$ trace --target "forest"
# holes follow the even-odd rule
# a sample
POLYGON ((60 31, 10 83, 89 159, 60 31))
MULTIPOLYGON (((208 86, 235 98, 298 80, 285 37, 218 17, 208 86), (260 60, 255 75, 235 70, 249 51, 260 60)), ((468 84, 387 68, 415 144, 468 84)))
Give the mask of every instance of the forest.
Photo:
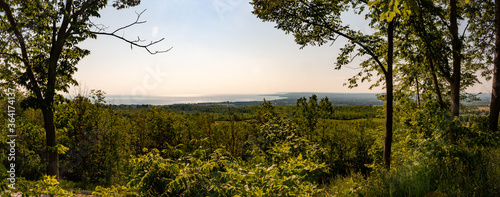
POLYGON ((136 12, 138 18, 128 25, 112 30, 92 22, 106 6, 120 10, 138 6, 141 0, 74 0, 34 1, 0 0, 0 78, 2 121, 0 140, 1 179, 0 194, 5 197, 19 192, 26 196, 74 196, 83 194, 102 196, 500 196, 500 133, 498 129, 500 100, 500 1, 487 0, 251 0, 252 14, 264 22, 274 23, 275 28, 293 36, 300 48, 332 44, 341 39, 344 45, 336 57, 335 70, 349 67, 359 59, 359 73, 348 79, 344 85, 353 88, 369 81, 373 87, 381 86, 385 92, 377 96, 383 106, 334 106, 337 101, 315 95, 298 98, 286 106, 274 105, 266 100, 254 106, 204 105, 155 106, 151 105, 110 105, 105 102, 105 92, 101 90, 84 91, 71 98, 65 98, 62 94, 78 84, 74 76, 79 61, 91 53, 80 46, 81 42, 99 36, 110 36, 151 54, 168 53, 170 49, 155 50, 151 48, 165 39, 146 41, 139 37, 130 39, 123 32, 129 28, 144 23, 141 18, 143 12, 136 12), (479 98, 466 90, 486 81, 492 85, 490 104, 474 105, 468 103, 479 98), (364 16, 373 32, 369 33, 355 29, 341 20, 346 13, 364 16))
MULTIPOLYGON (((315 95, 298 99, 295 106, 276 106, 265 100, 258 106, 238 107, 183 105, 157 106, 147 105, 143 106, 109 105, 104 102, 105 92, 92 90, 71 99, 59 97, 55 106, 60 159, 60 181, 45 175, 46 157, 47 151, 43 146, 45 139, 41 111, 16 103, 16 161, 16 190, 28 195, 38 196, 44 193, 56 196, 70 196, 83 191, 102 196, 347 196, 351 195, 370 196, 423 196, 433 193, 454 196, 495 196, 499 194, 500 168, 500 151, 498 147, 498 136, 486 131, 487 116, 478 114, 479 105, 469 105, 459 121, 463 125, 459 134, 460 144, 449 143, 446 130, 450 125, 436 102, 430 101, 418 107, 413 100, 396 108, 393 169, 390 174, 384 171, 382 155, 384 136, 383 106, 333 106, 327 97, 320 99, 315 95)), ((2 166, 8 166, 7 147, 1 155, 2 166)), ((2 110, 7 111, 7 97, 3 97, 2 110)), ((2 146, 9 147, 8 140, 4 136, 2 146)), ((9 190, 7 182, 2 182, 2 190, 9 190)), ((9 117, 4 114, 2 118, 7 122, 9 117)), ((22 101, 24 95, 19 92, 22 101)))

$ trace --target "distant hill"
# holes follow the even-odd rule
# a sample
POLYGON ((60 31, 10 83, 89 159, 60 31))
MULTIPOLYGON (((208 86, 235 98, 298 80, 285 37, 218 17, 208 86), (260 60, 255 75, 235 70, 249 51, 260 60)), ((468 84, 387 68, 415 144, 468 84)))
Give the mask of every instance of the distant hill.
MULTIPOLYGON (((319 100, 327 96, 334 106, 347 106, 360 105, 371 106, 384 105, 383 101, 377 99, 378 93, 336 93, 314 92, 290 92, 286 93, 265 94, 243 95, 212 95, 200 97, 141 97, 137 98, 120 96, 111 96, 106 99, 108 104, 121 105, 130 105, 134 106, 151 105, 184 105, 217 106, 238 107, 255 106, 260 105, 263 101, 265 99, 275 105, 280 106, 294 106, 299 98, 304 97, 309 98, 312 94, 316 94, 319 100)), ((490 103, 491 93, 483 93, 476 96, 481 100, 479 101, 467 102, 462 102, 462 104, 477 104, 486 105, 490 103)))
POLYGON ((490 104, 491 100, 491 93, 482 93, 476 96, 480 99, 480 101, 466 102, 466 104, 490 104))
MULTIPOLYGON (((269 100, 272 104, 280 106, 292 106, 296 104, 297 99, 304 97, 309 98, 312 94, 316 94, 319 99, 326 97, 328 97, 332 104, 338 106, 364 105, 383 105, 383 102, 377 99, 377 93, 326 93, 304 92, 292 92, 290 93, 281 93, 261 95, 265 98, 268 96, 274 98, 279 97, 283 99, 269 100)), ((260 105, 263 101, 232 102, 231 102, 217 102, 199 103, 195 105, 212 106, 230 106, 239 107, 260 105)))
POLYGON ((284 93, 270 94, 270 96, 275 96, 286 97, 286 99, 275 100, 271 102, 277 105, 295 105, 298 98, 304 97, 308 98, 314 94, 318 96, 318 100, 325 97, 329 98, 333 105, 345 106, 354 105, 383 105, 383 102, 377 99, 377 93, 334 93, 312 92, 294 92, 290 93, 284 93))

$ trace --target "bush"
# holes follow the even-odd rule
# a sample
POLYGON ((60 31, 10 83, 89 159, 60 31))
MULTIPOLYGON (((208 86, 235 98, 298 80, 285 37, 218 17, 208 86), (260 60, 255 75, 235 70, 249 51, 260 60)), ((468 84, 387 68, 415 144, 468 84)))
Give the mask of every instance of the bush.
MULTIPOLYGON (((382 168, 380 158, 375 157, 373 170, 366 179, 359 174, 352 174, 346 177, 337 177, 330 185, 326 186, 325 193, 329 195, 372 196, 500 196, 500 148, 497 143, 498 133, 486 132, 486 117, 476 116, 470 116, 466 119, 450 119, 445 112, 439 111, 434 103, 430 102, 422 105, 431 105, 424 108, 401 109, 400 116, 396 116, 391 171, 382 168), (459 126, 458 139, 457 144, 450 144, 448 137, 448 130, 453 126, 459 126)), ((372 155, 380 155, 377 151, 381 149, 382 138, 377 138, 372 149, 372 155)))
POLYGON ((27 181, 23 178, 16 178, 16 189, 10 192, 12 193, 10 194, 20 192, 24 196, 42 196, 43 194, 55 197, 69 197, 74 196, 73 192, 62 189, 57 180, 54 176, 50 176, 44 175, 42 179, 36 182, 27 181))
POLYGON ((277 123, 270 121, 261 129, 260 140, 255 145, 251 155, 252 159, 248 163, 233 157, 224 149, 217 149, 211 153, 201 147, 193 152, 174 160, 163 158, 158 150, 154 149, 145 155, 130 160, 129 167, 131 176, 128 186, 137 196, 311 196, 317 194, 322 190, 317 187, 316 177, 327 171, 325 164, 316 163, 318 145, 305 145, 308 141, 295 135, 286 125, 288 121, 281 121, 277 123))

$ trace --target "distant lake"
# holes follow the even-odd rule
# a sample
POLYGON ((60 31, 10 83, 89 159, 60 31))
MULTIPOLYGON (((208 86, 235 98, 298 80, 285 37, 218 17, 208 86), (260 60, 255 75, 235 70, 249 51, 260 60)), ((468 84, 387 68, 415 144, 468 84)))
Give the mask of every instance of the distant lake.
POLYGON ((121 105, 119 104, 132 105, 142 104, 159 105, 186 104, 210 103, 223 102, 239 102, 262 101, 265 99, 269 101, 281 99, 285 99, 288 97, 273 95, 244 94, 221 94, 219 95, 196 95, 174 96, 166 96, 162 97, 156 96, 146 96, 138 97, 122 95, 105 95, 106 104, 121 105))
MULTIPOLYGON (((118 105, 141 105, 145 104, 154 105, 192 104, 209 103, 234 102, 246 102, 263 101, 264 98, 268 101, 275 101, 279 104, 284 105, 295 105, 295 102, 298 98, 303 97, 309 98, 312 94, 316 94, 319 100, 320 99, 327 96, 334 105, 382 105, 383 101, 377 99, 377 93, 325 93, 317 92, 319 93, 309 92, 290 92, 286 93, 264 94, 226 94, 204 95, 183 95, 161 96, 142 96, 112 95, 105 95, 105 100, 107 104, 118 105)), ((475 101, 474 104, 488 104, 492 94, 484 93, 477 96, 483 101, 475 101)))
POLYGON ((319 98, 328 97, 335 104, 352 105, 356 104, 380 105, 384 103, 382 101, 378 100, 375 93, 324 93, 316 92, 318 93, 310 92, 290 92, 286 93, 264 94, 225 94, 203 95, 183 95, 161 96, 142 96, 112 95, 105 95, 105 100, 107 104, 120 105, 120 104, 129 105, 140 105, 144 104, 157 105, 190 104, 210 103, 233 102, 249 102, 262 101, 265 99, 268 101, 276 101, 281 100, 281 105, 295 105, 295 102, 298 98, 303 97, 309 98, 312 94, 316 94, 319 98), (288 102, 283 103, 286 99, 288 102))

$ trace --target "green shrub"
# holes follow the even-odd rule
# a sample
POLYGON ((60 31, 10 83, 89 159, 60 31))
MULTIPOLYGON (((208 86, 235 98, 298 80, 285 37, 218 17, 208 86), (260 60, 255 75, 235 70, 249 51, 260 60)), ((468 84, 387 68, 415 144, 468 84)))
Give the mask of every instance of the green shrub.
POLYGON ((316 178, 327 171, 326 165, 317 163, 318 146, 310 143, 306 140, 296 136, 290 128, 289 121, 284 120, 277 123, 270 121, 261 129, 260 140, 253 148, 250 161, 246 162, 232 156, 225 149, 217 149, 210 154, 207 149, 200 148, 175 160, 164 158, 160 155, 160 151, 154 149, 150 152, 142 156, 130 160, 129 167, 130 180, 128 186, 137 196, 312 196, 320 192, 316 178))
POLYGON ((44 175, 42 179, 36 182, 28 181, 23 178, 16 178, 16 189, 12 191, 12 193, 21 192, 23 196, 41 196, 43 194, 55 197, 69 197, 74 196, 73 192, 62 189, 57 180, 54 176, 50 176, 44 175))

